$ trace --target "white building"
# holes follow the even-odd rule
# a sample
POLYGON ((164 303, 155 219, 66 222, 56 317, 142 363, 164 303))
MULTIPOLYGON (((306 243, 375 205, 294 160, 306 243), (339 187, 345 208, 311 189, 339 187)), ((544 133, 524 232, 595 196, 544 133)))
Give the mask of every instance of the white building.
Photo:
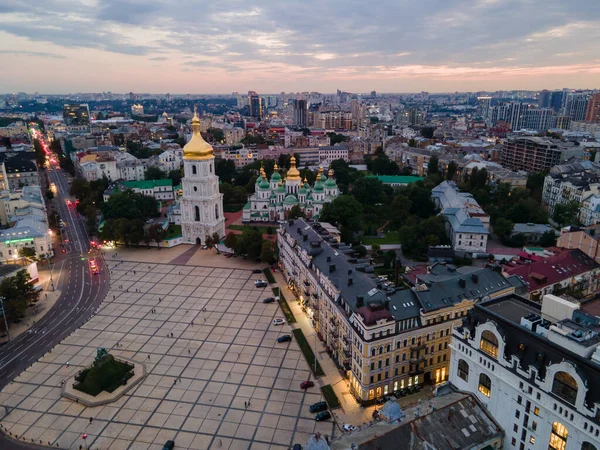
MULTIPOLYGON (((595 163, 588 161, 578 161, 573 163, 557 165, 553 167, 545 178, 542 194, 542 203, 547 206, 549 215, 554 215, 554 207, 558 204, 567 204, 572 201, 576 202, 580 204, 591 196, 595 196, 600 194, 600 164, 595 163)), ((592 203, 588 203, 588 207, 593 207, 592 203)), ((584 213, 582 217, 585 218, 588 213, 584 213)), ((584 222, 587 225, 594 222, 588 223, 584 222)))
POLYGON ((514 294, 476 304, 463 324, 453 332, 450 380, 458 389, 472 393, 481 401, 506 432, 504 449, 551 450, 595 450, 600 448, 600 428, 598 420, 600 409, 600 386, 596 384, 600 376, 599 326, 593 310, 597 305, 572 303, 551 295, 545 296, 542 305, 528 301, 514 294))
POLYGON ((109 187, 103 194, 104 201, 106 202, 112 194, 130 189, 137 193, 153 197, 157 200, 164 201, 174 200, 174 193, 171 179, 164 179, 160 180, 153 180, 131 181, 118 182, 113 186, 109 187))
POLYGON ((158 155, 159 165, 160 168, 168 173, 173 170, 180 170, 182 166, 183 162, 183 149, 179 148, 170 148, 158 155))
POLYGON ((205 242, 206 237, 216 233, 221 237, 225 237, 225 231, 223 209, 223 195, 219 191, 219 179, 215 172, 215 160, 212 146, 202 139, 200 128, 200 121, 195 111, 192 121, 192 137, 184 148, 184 176, 182 180, 183 196, 180 203, 183 243, 195 244, 199 245, 205 242))

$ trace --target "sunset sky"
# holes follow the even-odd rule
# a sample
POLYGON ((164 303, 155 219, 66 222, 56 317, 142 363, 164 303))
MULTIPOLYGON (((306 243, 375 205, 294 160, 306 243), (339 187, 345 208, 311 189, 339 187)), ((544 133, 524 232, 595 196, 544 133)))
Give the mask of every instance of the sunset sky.
POLYGON ((1 0, 0 5, 0 93, 23 91, 53 94, 75 92, 223 93, 255 91, 266 93, 307 91, 394 92, 436 92, 511 89, 600 88, 600 0, 359 0, 259 0, 209 2, 202 0, 1 0))

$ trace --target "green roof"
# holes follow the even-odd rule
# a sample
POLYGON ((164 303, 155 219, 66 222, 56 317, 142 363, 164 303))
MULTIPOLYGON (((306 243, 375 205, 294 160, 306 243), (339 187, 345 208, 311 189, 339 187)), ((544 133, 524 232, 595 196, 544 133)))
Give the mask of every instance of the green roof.
POLYGON ((125 181, 121 184, 126 188, 131 189, 152 189, 155 187, 172 187, 172 179, 162 179, 160 180, 153 180, 131 181, 125 181))
POLYGON ((416 176, 395 176, 391 175, 375 176, 371 175, 366 178, 376 178, 384 184, 409 184, 424 179, 424 177, 416 176))
POLYGON ((251 209, 251 205, 250 202, 248 202, 244 205, 243 209, 246 210, 247 210, 251 209))

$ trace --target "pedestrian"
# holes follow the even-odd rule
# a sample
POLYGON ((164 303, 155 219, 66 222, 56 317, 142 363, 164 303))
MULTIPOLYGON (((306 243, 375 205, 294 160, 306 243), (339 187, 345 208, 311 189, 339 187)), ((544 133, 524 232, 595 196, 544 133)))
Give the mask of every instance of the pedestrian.
POLYGON ((150 359, 150 355, 147 355, 147 359, 149 360, 150 359))
POLYGON ((171 331, 171 337, 173 337, 173 333, 171 331))
POLYGON ((228 379, 231 375, 231 374, 229 371, 228 375, 228 379))
POLYGON ((115 300, 115 295, 113 295, 113 300, 115 300))
POLYGON ((188 355, 190 353, 190 349, 188 349, 188 355))
POLYGON ((245 407, 247 410, 247 403, 245 400, 244 405, 245 403, 245 407))
POLYGON ((250 406, 251 402, 250 403, 250 398, 248 401, 248 406, 250 406))
POLYGON ((222 445, 222 441, 223 440, 219 439, 219 447, 223 446, 222 445))
POLYGON ((194 326, 194 321, 191 321, 191 325, 194 326))
POLYGON ((93 420, 93 419, 91 416, 89 419, 89 423, 91 424, 93 420))

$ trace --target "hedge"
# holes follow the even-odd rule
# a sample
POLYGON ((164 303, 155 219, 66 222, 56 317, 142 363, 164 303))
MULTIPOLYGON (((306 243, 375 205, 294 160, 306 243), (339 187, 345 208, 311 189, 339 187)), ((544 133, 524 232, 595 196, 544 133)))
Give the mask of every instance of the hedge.
POLYGON ((309 345, 301 329, 295 329, 292 331, 299 346, 306 359, 310 369, 315 377, 325 376, 325 374, 317 360, 315 368, 315 355, 313 351, 309 345))
POLYGON ((328 404, 330 409, 333 409, 338 408, 341 406, 338 398, 333 389, 331 385, 326 385, 321 388, 322 393, 325 398, 325 400, 328 404))
POLYGON ((276 281, 270 269, 268 267, 262 270, 265 276, 269 283, 275 283, 276 281))

